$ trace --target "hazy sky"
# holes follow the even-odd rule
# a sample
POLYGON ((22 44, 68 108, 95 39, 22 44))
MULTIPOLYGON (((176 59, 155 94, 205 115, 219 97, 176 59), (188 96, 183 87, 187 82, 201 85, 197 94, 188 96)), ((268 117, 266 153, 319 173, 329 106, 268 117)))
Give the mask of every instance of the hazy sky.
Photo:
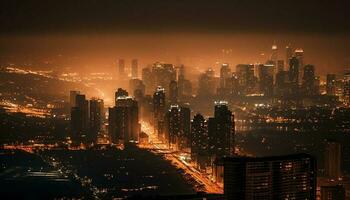
POLYGON ((40 56, 54 56, 61 55, 69 57, 77 57, 76 66, 93 70, 97 69, 111 68, 117 58, 139 58, 142 66, 155 61, 175 62, 177 57, 195 70, 199 68, 203 70, 208 67, 214 66, 216 61, 225 61, 234 65, 241 63, 265 62, 272 44, 274 40, 280 49, 279 56, 281 60, 285 58, 285 45, 291 43, 293 47, 304 48, 306 63, 313 63, 320 74, 334 72, 341 73, 350 66, 350 22, 349 1, 302 0, 285 1, 269 0, 219 0, 213 1, 179 0, 111 0, 107 1, 95 0, 74 1, 62 0, 58 1, 30 0, 0 0, 0 52, 2 56, 25 56, 29 57, 40 56), (232 49, 232 53, 223 57, 221 49, 232 49), (265 52, 265 56, 260 55, 265 52))

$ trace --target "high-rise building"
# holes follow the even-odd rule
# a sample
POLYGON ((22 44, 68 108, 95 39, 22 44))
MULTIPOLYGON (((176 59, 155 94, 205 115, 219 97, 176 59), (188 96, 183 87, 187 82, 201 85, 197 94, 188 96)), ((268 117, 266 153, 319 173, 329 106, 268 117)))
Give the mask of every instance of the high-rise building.
POLYGON ((136 89, 138 92, 141 92, 142 96, 145 94, 146 87, 142 80, 134 78, 133 78, 129 80, 129 90, 131 93, 132 94, 136 97, 135 93, 136 89))
POLYGON ((164 87, 165 90, 168 94, 169 90, 169 86, 171 81, 176 81, 177 76, 176 75, 176 71, 175 67, 171 64, 166 64, 157 62, 157 63, 154 64, 152 68, 152 75, 154 78, 154 83, 156 87, 160 86, 164 87))
POLYGON ((308 96, 312 96, 318 93, 315 89, 316 89, 315 84, 315 69, 313 65, 305 65, 304 67, 302 87, 304 94, 304 95, 308 96))
POLYGON ((145 85, 145 94, 153 94, 155 87, 156 89, 154 77, 152 74, 152 71, 150 67, 147 67, 142 69, 142 80, 145 85))
POLYGON ((123 59, 119 59, 118 64, 118 72, 120 77, 123 77, 125 74, 125 60, 123 59))
POLYGON ((230 77, 231 77, 231 70, 228 64, 227 63, 223 63, 220 70, 220 88, 227 88, 227 82, 230 77))
POLYGON ((321 200, 345 200, 345 188, 341 185, 336 185, 332 186, 321 186, 321 200))
POLYGON ((115 93, 115 105, 117 105, 117 101, 119 97, 129 96, 127 95, 129 95, 127 91, 121 88, 118 88, 116 92, 115 93))
POLYGON ((180 65, 179 69, 178 80, 178 95, 180 98, 183 97, 185 88, 185 69, 184 65, 180 65))
POLYGON ((299 61, 296 57, 292 57, 289 61, 289 81, 291 85, 291 90, 292 94, 298 94, 299 90, 299 67, 300 69, 299 61))
POLYGON ((76 105, 76 96, 81 93, 79 92, 81 91, 70 91, 70 107, 75 107, 76 105))
POLYGON ((71 108, 71 130, 73 139, 77 142, 86 142, 88 132, 89 128, 89 103, 87 99, 86 101, 85 95, 79 94, 77 94, 75 100, 75 106, 71 108))
POLYGON ((109 129, 112 140, 114 143, 118 143, 121 141, 125 143, 131 142, 138 141, 139 137, 140 129, 138 110, 138 102, 131 97, 127 96, 122 96, 117 98, 116 106, 109 109, 109 118, 110 116, 109 125, 109 129))
POLYGON ((89 104, 90 106, 90 124, 89 135, 88 140, 93 142, 97 142, 97 137, 101 130, 103 121, 104 119, 104 103, 102 99, 92 98, 94 99, 91 99, 89 104))
POLYGON ((284 71, 284 60, 277 60, 277 70, 276 74, 279 72, 284 71))
POLYGON ((258 70, 259 84, 260 92, 264 94, 266 96, 272 96, 273 94, 273 83, 274 65, 265 65, 262 64, 258 65, 258 70))
POLYGON ((256 78, 254 75, 254 65, 250 64, 238 64, 236 67, 236 74, 239 80, 239 82, 240 90, 241 90, 243 94, 248 94, 253 92, 256 84, 256 78))
POLYGON ((317 174, 316 167, 316 161, 312 156, 305 154, 294 154, 294 155, 267 157, 258 158, 254 157, 228 157, 224 158, 224 194, 227 200, 232 200, 241 199, 239 200, 258 199, 270 200, 277 199, 297 199, 312 200, 316 199, 316 178, 317 174))
POLYGON ((343 98, 345 103, 350 105, 350 71, 348 74, 347 72, 344 76, 343 82, 344 86, 342 87, 344 87, 343 92, 343 98))
POLYGON ((198 96, 205 97, 212 96, 216 94, 217 82, 215 75, 215 71, 211 68, 210 67, 207 71, 199 76, 198 85, 198 96))
POLYGON ((138 77, 138 60, 136 59, 132 59, 131 64, 131 76, 132 78, 137 79, 138 77))
POLYGON ((278 48, 276 44, 273 44, 271 50, 270 62, 271 60, 274 66, 275 65, 276 66, 277 65, 278 53, 278 48))
POLYGON ((325 155, 325 170, 326 176, 333 179, 337 179, 341 177, 341 144, 337 142, 333 141, 328 141, 326 142, 325 155))
POLYGON ((166 126, 168 130, 166 130, 168 135, 168 136, 165 137, 169 142, 170 147, 180 151, 188 147, 189 142, 190 130, 190 110, 189 108, 181 107, 177 105, 171 105, 166 115, 166 126))
POLYGON ((207 122, 204 117, 200 114, 196 114, 191 122, 191 160, 193 160, 196 164, 199 169, 205 169, 208 163, 209 159, 209 143, 207 122))
POLYGON ((285 96, 289 94, 289 79, 288 72, 286 71, 281 71, 277 73, 276 78, 275 84, 276 88, 276 92, 275 94, 280 97, 285 96))
POLYGON ((304 50, 300 48, 296 49, 295 48, 294 55, 298 60, 299 66, 299 71, 298 75, 299 74, 298 78, 299 82, 298 84, 301 85, 302 83, 303 72, 304 62, 304 50))
POLYGON ((178 103, 178 85, 176 81, 171 81, 169 85, 169 100, 170 104, 174 104, 178 103))
POLYGON ((214 117, 208 119, 208 134, 209 138, 210 152, 213 157, 219 157, 226 156, 234 154, 234 117, 232 113, 229 109, 227 101, 216 101, 215 106, 214 117))
POLYGON ((336 75, 334 74, 327 74, 326 83, 326 91, 327 95, 332 95, 333 97, 336 93, 336 75))
POLYGON ((165 139, 164 130, 164 121, 166 104, 165 97, 165 92, 164 88, 159 86, 153 95, 153 102, 154 110, 153 108, 154 114, 154 124, 153 122, 154 128, 154 132, 158 134, 158 138, 162 138, 165 139))
POLYGON ((291 46, 292 45, 287 45, 286 48, 286 54, 285 63, 289 63, 289 60, 292 58, 293 54, 293 50, 291 46))

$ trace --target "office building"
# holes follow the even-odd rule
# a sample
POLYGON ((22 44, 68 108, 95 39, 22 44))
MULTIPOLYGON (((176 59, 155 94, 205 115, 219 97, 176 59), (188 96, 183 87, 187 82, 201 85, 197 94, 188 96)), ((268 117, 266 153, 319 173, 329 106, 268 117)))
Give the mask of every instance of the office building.
POLYGON ((336 95, 336 75, 334 74, 327 74, 326 81, 326 94, 328 95, 332 95, 332 96, 336 95))
POLYGON ((181 107, 177 105, 171 105, 166 115, 166 125, 167 129, 166 131, 168 135, 168 136, 165 137, 168 142, 169 140, 169 146, 174 149, 177 150, 183 150, 188 147, 189 147, 190 131, 190 109, 185 107, 181 107))
POLYGON ((119 59, 118 64, 118 73, 119 77, 123 77, 125 74, 125 60, 123 59, 119 59))
POLYGON ((90 114, 90 125, 88 141, 95 142, 93 143, 97 142, 97 139, 100 132, 102 128, 102 126, 104 119, 104 103, 102 99, 101 99, 94 98, 89 101, 90 109, 89 108, 90 114))
POLYGON ((153 95, 153 102, 154 120, 153 124, 154 128, 154 132, 157 133, 158 137, 158 138, 165 139, 164 130, 164 120, 166 108, 165 93, 165 92, 164 88, 159 86, 153 95))
POLYGON ((136 59, 132 59, 131 64, 131 78, 136 79, 138 78, 138 60, 136 59))
POLYGON ((337 179, 341 177, 341 144, 337 142, 333 141, 328 141, 326 142, 325 155, 325 171, 326 175, 328 178, 337 179))
POLYGON ((305 65, 303 71, 303 79, 302 84, 303 94, 306 96, 312 96, 317 94, 318 93, 316 90, 316 85, 317 85, 315 81, 315 69, 313 65, 305 65))
POLYGON ((210 148, 209 146, 210 152, 212 157, 217 157, 228 156, 234 154, 234 117, 232 113, 228 108, 228 103, 225 101, 216 101, 215 106, 214 117, 208 118, 208 130, 209 142, 210 148))
POLYGON ((122 96, 117 98, 116 106, 109 109, 109 113, 110 117, 109 124, 110 135, 114 143, 122 143, 137 142, 139 138, 139 135, 141 127, 139 123, 138 102, 131 97, 127 96, 122 96))
POLYGON ((321 186, 321 200, 345 200, 345 188, 341 185, 336 185, 332 186, 321 186))
POLYGON ((176 81, 171 81, 169 85, 169 100, 170 104, 177 104, 178 102, 178 85, 176 81))
POLYGON ((191 122, 191 160, 195 162, 197 168, 205 170, 209 160, 209 154, 208 150, 209 146, 208 130, 207 126, 207 122, 204 117, 200 114, 196 114, 191 122))
POLYGON ((305 154, 296 154, 292 155, 283 156, 263 157, 259 158, 249 157, 228 157, 224 158, 224 194, 227 200, 234 200, 238 199, 243 200, 262 199, 266 200, 285 199, 295 199, 312 200, 316 199, 316 178, 317 174, 316 167, 316 161, 312 156, 305 154))

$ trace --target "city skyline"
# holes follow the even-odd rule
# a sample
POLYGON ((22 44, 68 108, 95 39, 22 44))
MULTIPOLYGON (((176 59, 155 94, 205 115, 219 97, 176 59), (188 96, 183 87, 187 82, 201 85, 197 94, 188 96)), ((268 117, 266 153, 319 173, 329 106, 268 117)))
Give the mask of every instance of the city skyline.
POLYGON ((163 0, 133 1, 129 0, 37 1, 2 0, 0 6, 0 199, 170 199, 247 200, 259 199, 274 200, 350 200, 350 27, 347 1, 255 0, 242 1, 234 0, 203 1, 195 0, 163 0))

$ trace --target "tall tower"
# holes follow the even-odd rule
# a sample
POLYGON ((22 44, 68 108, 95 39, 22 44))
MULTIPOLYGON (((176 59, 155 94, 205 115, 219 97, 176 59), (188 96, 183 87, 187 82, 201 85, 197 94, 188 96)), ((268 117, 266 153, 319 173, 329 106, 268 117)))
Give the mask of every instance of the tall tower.
POLYGON ((171 81, 169 85, 169 100, 171 104, 176 104, 178 101, 178 85, 176 81, 171 81))
POLYGON ((295 48, 294 55, 298 60, 299 62, 299 83, 297 84, 301 85, 302 83, 303 70, 304 64, 304 50, 300 48, 296 49, 295 48))
POLYGON ((308 96, 311 96, 318 93, 315 89, 316 89, 315 84, 315 67, 312 65, 305 65, 304 67, 303 80, 303 84, 304 94, 308 96))
POLYGON ((85 95, 79 94, 75 96, 75 106, 71 108, 71 130, 73 139, 78 143, 82 142, 86 142, 85 141, 81 140, 87 137, 87 132, 89 129, 89 103, 86 99, 85 95))
POLYGON ((121 77, 123 77, 125 74, 125 60, 123 59, 119 59, 118 64, 118 73, 120 74, 117 74, 121 77))
POLYGON ((285 63, 289 63, 289 60, 292 58, 293 54, 293 50, 290 44, 286 46, 286 54, 285 63))
POLYGON ((292 57, 289 61, 289 80, 291 84, 291 89, 293 94, 297 94, 298 93, 299 85, 299 67, 300 69, 299 61, 296 57, 292 57))
POLYGON ((104 103, 102 99, 92 98, 94 99, 91 99, 89 104, 90 106, 90 124, 89 135, 88 139, 93 142, 97 142, 97 138, 99 133, 101 130, 104 116, 103 112, 104 108, 104 103))
POLYGON ((276 67, 277 63, 278 55, 278 49, 276 44, 274 43, 272 46, 271 50, 271 54, 270 59, 276 67))
POLYGON ((133 59, 131 63, 131 77, 135 79, 138 78, 138 61, 137 59, 133 59))
POLYGON ((306 154, 296 154, 292 155, 265 157, 241 157, 237 156, 224 158, 224 194, 227 200, 246 199, 310 199, 308 200, 316 199, 316 179, 317 177, 316 162, 315 158, 306 154))
POLYGON ((220 70, 220 88, 226 88, 227 86, 227 81, 230 77, 231 75, 231 69, 230 69, 228 64, 227 63, 223 63, 220 70))
POLYGON ((195 162, 200 169, 205 169, 207 161, 208 155, 208 147, 209 149, 208 140, 208 132, 207 123, 204 117, 200 114, 196 114, 193 118, 192 122, 191 123, 191 160, 195 161, 195 162))
POLYGON ((208 127, 209 143, 211 147, 211 154, 215 157, 229 156, 234 154, 234 117, 232 113, 228 108, 228 103, 225 101, 216 101, 215 104, 214 118, 209 118, 208 127))
POLYGON ((329 178, 338 179, 340 176, 341 178, 341 144, 337 142, 333 141, 327 141, 325 151, 325 170, 326 174, 329 178))
POLYGON ((138 102, 131 97, 127 96, 122 96, 117 98, 116 105, 114 108, 110 109, 110 116, 109 124, 111 132, 112 141, 116 143, 120 141, 127 143, 131 142, 138 141, 139 138, 140 128, 138 110, 138 102))
POLYGON ((336 75, 334 74, 327 74, 326 87, 326 91, 327 95, 335 95, 336 93, 336 75))
POLYGON ((165 89, 162 87, 158 86, 158 87, 153 95, 154 116, 154 132, 158 134, 158 136, 160 139, 164 139, 164 126, 165 108, 166 104, 165 99, 165 89))

